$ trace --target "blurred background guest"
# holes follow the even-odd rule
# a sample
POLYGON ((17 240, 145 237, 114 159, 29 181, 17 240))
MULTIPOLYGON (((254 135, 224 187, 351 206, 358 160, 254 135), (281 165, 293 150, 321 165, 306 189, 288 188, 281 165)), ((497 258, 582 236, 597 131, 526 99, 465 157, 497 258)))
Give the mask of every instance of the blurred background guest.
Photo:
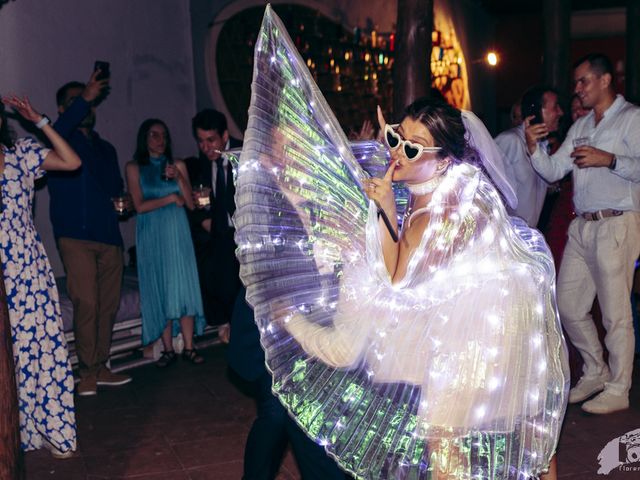
MULTIPOLYGON (((547 192, 548 184, 533 168, 527 149, 524 130, 524 123, 520 124, 498 135, 495 140, 505 155, 507 171, 518 198, 518 205, 512 213, 524 219, 530 227, 535 228, 538 223, 547 192)), ((545 124, 550 132, 556 132, 559 127, 559 121, 563 114, 558 102, 558 95, 551 87, 543 86, 535 86, 528 90, 522 97, 521 106, 522 115, 527 117, 536 115, 531 121, 545 124)), ((549 149, 549 139, 544 139, 544 147, 549 149)))

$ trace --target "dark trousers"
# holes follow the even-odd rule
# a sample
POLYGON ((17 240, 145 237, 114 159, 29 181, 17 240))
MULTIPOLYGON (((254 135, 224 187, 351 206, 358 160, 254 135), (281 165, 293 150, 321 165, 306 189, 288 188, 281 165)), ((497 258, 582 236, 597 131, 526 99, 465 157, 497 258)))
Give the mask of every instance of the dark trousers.
POLYGON ((224 233, 213 235, 205 245, 196 246, 196 255, 205 316, 209 325, 219 325, 230 322, 235 301, 241 284, 239 277, 239 264, 235 254, 234 230, 230 229, 224 233))
POLYGON ((271 391, 272 380, 270 375, 266 370, 263 375, 256 380, 252 384, 257 405, 257 416, 249 433, 245 447, 243 480, 272 480, 277 475, 286 445, 289 440, 303 480, 344 480, 348 478, 332 459, 327 456, 323 448, 310 439, 297 425, 294 420, 290 418, 285 409, 271 391))
POLYGON ((113 325, 119 307, 123 268, 122 248, 118 246, 63 237, 58 239, 58 246, 61 258, 65 268, 67 279, 67 290, 74 308, 74 330, 76 349, 79 362, 79 373, 82 378, 97 375, 99 369, 106 363, 109 358, 113 325))

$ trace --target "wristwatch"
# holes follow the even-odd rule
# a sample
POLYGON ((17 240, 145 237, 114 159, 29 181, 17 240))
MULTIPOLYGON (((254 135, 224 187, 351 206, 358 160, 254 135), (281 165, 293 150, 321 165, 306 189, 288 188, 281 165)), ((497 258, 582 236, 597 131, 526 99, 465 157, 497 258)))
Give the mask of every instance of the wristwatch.
POLYGON ((41 129, 46 125, 51 123, 50 119, 45 115, 42 115, 42 118, 34 125, 39 129, 41 129))
POLYGON ((616 165, 617 161, 617 157, 614 153, 613 155, 613 158, 611 162, 608 167, 611 170, 615 170, 616 165))

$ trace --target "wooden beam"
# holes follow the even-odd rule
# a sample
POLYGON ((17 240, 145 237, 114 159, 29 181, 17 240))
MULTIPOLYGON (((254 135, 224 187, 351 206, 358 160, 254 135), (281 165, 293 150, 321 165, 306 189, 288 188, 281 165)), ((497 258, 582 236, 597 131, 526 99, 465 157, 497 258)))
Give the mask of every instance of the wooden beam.
POLYGON ((13 480, 20 478, 19 463, 20 450, 19 437, 19 424, 15 374, 13 354, 12 339, 2 267, 0 264, 0 479, 13 480))
POLYGON ((626 78, 625 93, 625 97, 631 101, 636 103, 640 102, 640 28, 637 27, 640 25, 640 0, 628 0, 626 12, 626 59, 625 74, 626 78))
POLYGON ((558 89, 561 93, 569 94, 570 76, 570 24, 571 0, 544 0, 542 21, 544 22, 543 60, 544 82, 558 89))
POLYGON ((422 96, 429 95, 431 86, 430 58, 432 45, 431 34, 433 27, 433 15, 434 0, 398 0, 397 7, 396 51, 394 63, 393 86, 394 97, 393 102, 394 115, 398 116, 409 103, 422 96))

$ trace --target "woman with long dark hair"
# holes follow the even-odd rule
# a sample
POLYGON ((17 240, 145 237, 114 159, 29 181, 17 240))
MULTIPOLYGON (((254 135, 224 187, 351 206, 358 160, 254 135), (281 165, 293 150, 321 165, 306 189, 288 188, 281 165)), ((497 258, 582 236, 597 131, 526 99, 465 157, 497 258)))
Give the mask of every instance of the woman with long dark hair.
POLYGON ((555 272, 551 255, 540 233, 508 215, 504 201, 515 207, 517 200, 504 172, 504 158, 479 118, 435 99, 421 98, 410 104, 395 125, 378 116, 386 147, 375 142, 350 145, 279 20, 268 6, 255 52, 252 95, 237 182, 235 224, 241 272, 273 380, 272 390, 302 428, 346 470, 363 479, 532 478, 550 469, 565 409, 568 386, 566 354, 554 297, 555 272), (405 189, 409 192, 406 209, 398 200, 405 189))
POLYGON ((47 255, 34 225, 32 213, 35 180, 43 176, 46 170, 74 170, 81 166, 80 158, 49 124, 49 119, 35 111, 26 97, 4 97, 0 106, 0 248, 12 335, 19 401, 21 446, 25 451, 46 447, 57 457, 64 458, 71 456, 76 447, 76 427, 73 396, 74 382, 64 335, 57 288, 47 255), (45 148, 30 137, 21 138, 14 142, 8 125, 4 104, 11 107, 25 119, 40 128, 51 144, 51 149, 45 148))
POLYGON ((202 334, 205 323, 193 247, 185 207, 193 209, 191 187, 185 164, 181 160, 173 159, 170 133, 165 123, 158 119, 146 119, 139 128, 133 161, 127 164, 126 172, 128 188, 137 212, 136 240, 137 260, 142 309, 143 343, 148 344, 162 337, 164 350, 156 366, 163 368, 174 362, 176 358, 172 338, 181 331, 184 342, 183 359, 198 365, 204 361, 193 346, 193 334, 202 334))

